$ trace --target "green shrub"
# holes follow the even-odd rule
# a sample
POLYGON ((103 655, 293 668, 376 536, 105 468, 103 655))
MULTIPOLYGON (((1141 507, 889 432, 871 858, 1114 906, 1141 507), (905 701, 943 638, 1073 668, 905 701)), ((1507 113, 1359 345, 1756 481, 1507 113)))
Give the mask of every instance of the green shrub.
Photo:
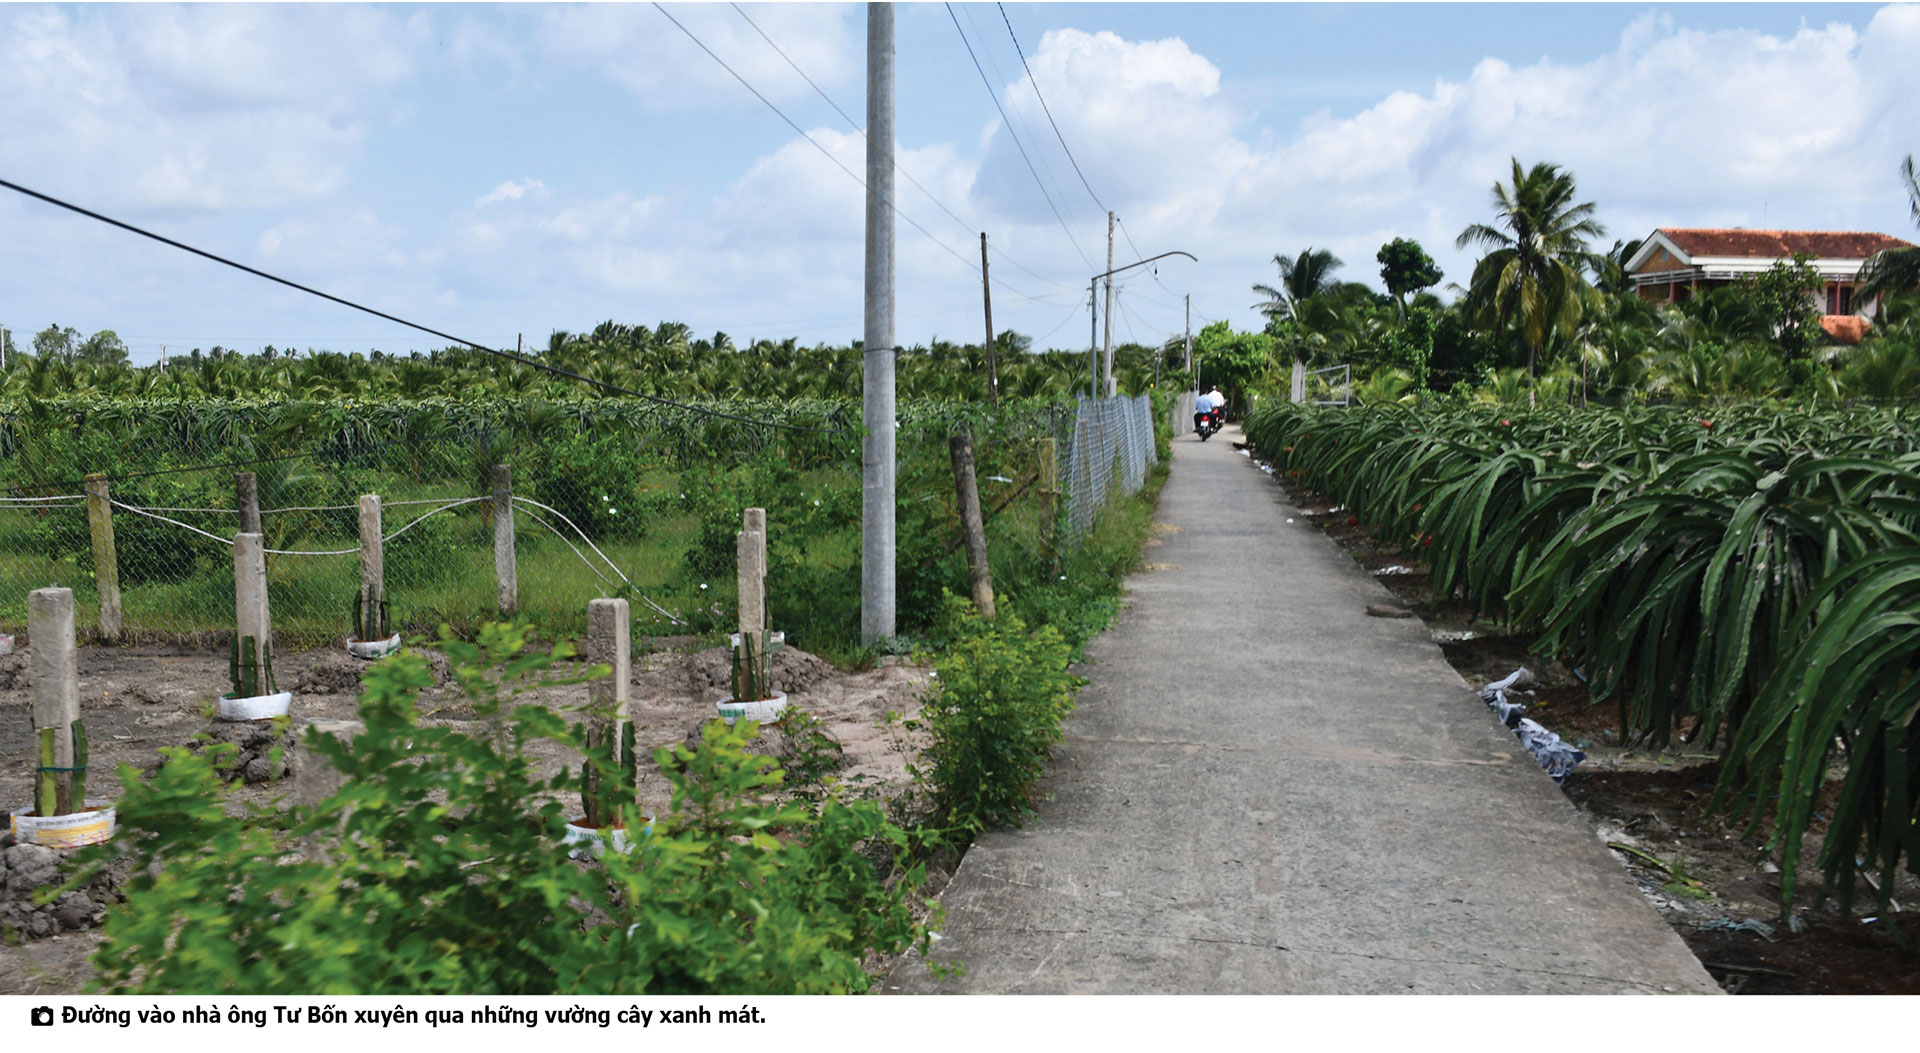
MULTIPOLYGON (((548 654, 528 651, 525 626, 488 624, 476 644, 440 641, 480 719, 456 726, 423 727, 415 702, 432 680, 426 660, 406 652, 369 669, 360 714, 366 730, 350 744, 310 736, 305 746, 343 771, 342 789, 287 821, 256 809, 239 816, 215 773, 218 758, 168 748, 169 762, 149 776, 122 766, 121 836, 86 857, 95 866, 126 853, 135 867, 126 902, 111 909, 96 962, 99 988, 112 992, 208 994, 474 994, 809 993, 863 990, 863 958, 927 942, 907 903, 924 876, 916 869, 891 882, 871 857, 896 859, 907 838, 871 803, 776 801, 781 775, 772 759, 745 752, 757 728, 710 723, 698 747, 654 754, 673 783, 673 806, 627 854, 608 852, 599 863, 573 862, 556 840, 579 779, 569 764, 550 780, 536 779, 532 750, 541 742, 581 749, 584 730, 539 705, 505 706, 573 653, 564 643, 548 654)), ((644 826, 628 802, 627 829, 644 826)))
POLYGON ((945 601, 947 648, 934 660, 938 683, 925 699, 921 719, 933 739, 913 772, 931 788, 930 825, 970 835, 981 830, 1020 826, 1031 811, 1040 778, 1044 775, 1052 746, 1062 740, 1061 725, 1083 680, 1068 672, 1069 647, 1050 626, 1030 633, 1020 618, 1005 608, 994 622, 981 619, 966 600, 949 595, 945 601))

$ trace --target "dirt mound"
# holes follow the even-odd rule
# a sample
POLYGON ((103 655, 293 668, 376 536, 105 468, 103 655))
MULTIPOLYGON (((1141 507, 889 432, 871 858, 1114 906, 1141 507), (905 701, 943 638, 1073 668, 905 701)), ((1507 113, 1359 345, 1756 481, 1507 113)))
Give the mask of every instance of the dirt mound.
POLYGON ((0 839, 7 846, 0 853, 0 942, 44 938, 60 932, 91 928, 103 922, 108 904, 125 899, 120 892, 131 868, 127 860, 118 860, 78 888, 68 891, 47 904, 35 904, 35 893, 61 884, 73 874, 70 859, 62 851, 31 844, 14 844, 5 834, 0 839))
MULTIPOLYGON (((683 667, 687 691, 703 702, 715 702, 731 693, 732 657, 730 647, 721 647, 701 651, 689 656, 683 667)), ((792 648, 781 648, 768 658, 773 687, 790 695, 806 691, 833 675, 833 669, 826 661, 810 653, 792 648)))
POLYGON ((193 739, 189 748, 199 754, 216 744, 232 744, 238 751, 216 769, 228 781, 242 780, 249 784, 272 782, 291 773, 290 759, 294 741, 289 721, 283 720, 215 721, 205 729, 205 737, 193 739))
POLYGON ((361 674, 367 663, 342 652, 320 652, 313 664, 299 675, 292 688, 296 694, 357 694, 360 688, 361 674))

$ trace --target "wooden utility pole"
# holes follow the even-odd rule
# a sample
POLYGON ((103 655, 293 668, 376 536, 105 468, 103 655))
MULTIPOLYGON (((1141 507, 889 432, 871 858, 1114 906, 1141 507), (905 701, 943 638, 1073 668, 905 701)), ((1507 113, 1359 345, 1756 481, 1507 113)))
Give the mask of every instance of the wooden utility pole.
POLYGON ((110 641, 119 641, 123 627, 122 605, 117 570, 117 557, 112 520, 110 490, 107 477, 102 472, 86 475, 84 485, 85 501, 94 561, 94 573, 99 604, 98 631, 101 637, 110 641))
POLYGON ((974 459, 970 435, 963 431, 950 436, 950 450, 960 508, 962 530, 970 576, 971 594, 977 610, 983 618, 992 620, 996 612, 976 479, 974 459))
POLYGON ((990 400, 997 405, 998 394, 995 334, 991 313, 991 301, 988 264, 987 232, 981 232, 981 251, 986 340, 985 346, 990 400))
POLYGON ((1116 220, 1115 213, 1109 211, 1109 225, 1107 241, 1107 262, 1103 367, 1103 384, 1101 393, 1111 398, 1115 392, 1112 355, 1112 331, 1113 291, 1112 273, 1113 269, 1114 233, 1116 220))

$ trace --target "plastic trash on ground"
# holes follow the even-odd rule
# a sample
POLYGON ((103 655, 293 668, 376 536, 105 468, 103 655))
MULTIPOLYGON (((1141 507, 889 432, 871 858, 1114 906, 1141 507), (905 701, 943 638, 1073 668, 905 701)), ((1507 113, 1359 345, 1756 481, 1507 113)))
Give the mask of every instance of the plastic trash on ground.
POLYGON ((1530 718, 1525 717, 1526 705, 1507 698, 1507 692, 1523 690, 1532 686, 1536 680, 1530 670, 1523 667, 1503 679, 1489 684, 1480 690, 1480 695, 1504 726, 1512 730, 1523 746, 1558 785, 1586 758, 1586 754, 1530 718))
POLYGON ((1522 717, 1514 729, 1522 744, 1556 783, 1563 783, 1565 778, 1586 755, 1561 739, 1556 733, 1551 732, 1533 720, 1522 717))

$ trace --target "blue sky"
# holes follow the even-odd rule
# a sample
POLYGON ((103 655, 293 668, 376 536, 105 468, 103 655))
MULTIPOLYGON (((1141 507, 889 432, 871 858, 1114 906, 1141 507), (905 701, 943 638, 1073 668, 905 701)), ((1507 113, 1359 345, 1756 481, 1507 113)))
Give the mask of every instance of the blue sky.
MULTIPOLYGON (((1181 330, 1181 295, 1192 293, 1195 329, 1215 318, 1257 328, 1251 284, 1275 281, 1274 254, 1329 247, 1347 262, 1340 276, 1379 285, 1373 253, 1395 235, 1418 238, 1457 282, 1473 262, 1452 245, 1514 158, 1567 165, 1613 237, 1641 237, 1656 225, 1866 229, 1914 237, 1895 167, 1920 146, 1920 9, 1910 5, 1008 4, 954 6, 993 88, 983 84, 944 4, 898 7, 896 128, 901 163, 940 203, 899 181, 899 206, 939 241, 899 223, 899 340, 980 339, 978 231, 994 243, 995 321, 1059 348, 1084 346, 1086 278, 1105 263, 1105 202, 1125 224, 1117 262, 1178 248, 1200 256, 1124 282, 1115 336, 1153 342, 1181 330), (1008 22, 1093 193, 1082 187, 1025 79, 1008 22), (993 104, 996 95, 1041 172, 1042 195, 993 104)), ((95 5, 0 5, 0 176, 445 331, 504 346, 606 321, 685 321, 698 332, 840 344, 861 335, 862 190, 649 5, 95 5)), ((195 346, 426 349, 442 343, 8 194, 0 197, 0 320, 22 345, 47 324, 118 331, 141 362, 195 346)), ((729 4, 669 6, 670 12, 852 171, 863 171, 864 143, 729 4)), ((864 122, 864 7, 743 4, 746 14, 847 113, 864 122)))

